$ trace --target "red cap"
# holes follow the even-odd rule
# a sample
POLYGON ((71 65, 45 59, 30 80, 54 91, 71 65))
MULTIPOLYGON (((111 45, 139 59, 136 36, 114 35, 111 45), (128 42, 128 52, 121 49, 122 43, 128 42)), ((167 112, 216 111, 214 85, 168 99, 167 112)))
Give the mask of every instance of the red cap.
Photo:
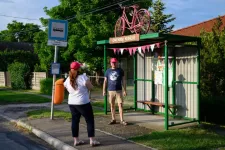
POLYGON ((76 62, 72 62, 70 65, 70 69, 78 70, 81 66, 80 63, 76 62))
POLYGON ((115 63, 118 62, 116 58, 111 58, 110 61, 111 63, 115 63))

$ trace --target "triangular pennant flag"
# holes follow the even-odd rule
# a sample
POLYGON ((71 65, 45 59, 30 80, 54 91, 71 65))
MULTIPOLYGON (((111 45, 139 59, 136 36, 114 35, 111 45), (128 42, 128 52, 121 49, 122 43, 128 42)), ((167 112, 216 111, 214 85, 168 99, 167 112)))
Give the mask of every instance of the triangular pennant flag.
POLYGON ((141 46, 141 48, 145 54, 145 52, 146 46, 141 46))
POLYGON ((137 47, 133 47, 133 54, 135 54, 137 47))
POLYGON ((150 45, 146 45, 146 47, 149 53, 150 45))
POLYGON ((142 54, 142 50, 141 47, 138 47, 138 51, 141 55, 142 54))
POLYGON ((116 50, 117 52, 116 48, 113 48, 114 54, 116 54, 116 50))
POLYGON ((120 50, 122 56, 124 49, 125 48, 122 48, 120 50))
POLYGON ((117 49, 117 53, 119 56, 120 53, 120 49, 117 49))
POLYGON ((160 43, 156 43, 157 48, 160 48, 160 43))
POLYGON ((152 52, 153 52, 155 45, 156 44, 152 44, 150 45, 152 52))
POLYGON ((128 48, 130 56, 131 54, 132 56, 132 49, 134 48, 128 48))

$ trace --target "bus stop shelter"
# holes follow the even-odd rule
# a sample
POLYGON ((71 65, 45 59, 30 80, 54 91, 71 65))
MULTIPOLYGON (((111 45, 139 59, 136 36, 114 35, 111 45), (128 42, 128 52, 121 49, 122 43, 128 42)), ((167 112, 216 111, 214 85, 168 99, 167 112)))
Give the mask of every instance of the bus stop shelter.
MULTIPOLYGON (((200 38, 172 34, 154 33, 150 33, 148 34, 140 35, 138 39, 139 40, 112 44, 109 39, 105 40, 97 41, 97 45, 104 47, 104 71, 106 71, 108 62, 107 58, 110 50, 121 52, 121 54, 127 53, 126 57, 132 57, 133 61, 133 84, 134 88, 133 103, 133 109, 136 110, 150 111, 154 114, 164 115, 164 129, 168 131, 169 127, 196 122, 200 122, 199 108, 200 92, 200 48, 201 42, 200 38), (187 120, 179 123, 169 122, 169 118, 181 118, 187 120)), ((107 95, 104 98, 104 109, 106 115, 107 113, 107 95)))

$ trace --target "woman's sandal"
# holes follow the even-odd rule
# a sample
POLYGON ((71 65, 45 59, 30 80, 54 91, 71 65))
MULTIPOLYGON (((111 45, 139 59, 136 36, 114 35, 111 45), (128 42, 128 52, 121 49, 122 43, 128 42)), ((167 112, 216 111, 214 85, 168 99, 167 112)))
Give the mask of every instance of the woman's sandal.
POLYGON ((77 141, 79 142, 74 143, 74 146, 76 146, 85 144, 85 142, 81 140, 77 141))
POLYGON ((95 140, 94 141, 93 140, 91 144, 90 142, 90 146, 93 146, 91 147, 96 146, 100 145, 100 142, 95 140))
POLYGON ((119 122, 123 125, 126 126, 128 123, 127 122, 123 120, 124 121, 119 122))

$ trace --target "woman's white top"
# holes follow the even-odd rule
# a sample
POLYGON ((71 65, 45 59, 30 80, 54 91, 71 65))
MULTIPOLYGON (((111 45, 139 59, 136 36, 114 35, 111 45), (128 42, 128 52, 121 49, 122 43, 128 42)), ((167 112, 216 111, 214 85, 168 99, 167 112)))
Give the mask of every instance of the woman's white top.
POLYGON ((68 77, 64 83, 64 87, 66 88, 69 93, 68 102, 69 105, 81 105, 86 104, 90 102, 88 88, 86 86, 86 82, 88 79, 88 77, 84 74, 80 75, 79 74, 76 80, 78 87, 76 90, 71 86, 70 81, 70 77, 68 77))

